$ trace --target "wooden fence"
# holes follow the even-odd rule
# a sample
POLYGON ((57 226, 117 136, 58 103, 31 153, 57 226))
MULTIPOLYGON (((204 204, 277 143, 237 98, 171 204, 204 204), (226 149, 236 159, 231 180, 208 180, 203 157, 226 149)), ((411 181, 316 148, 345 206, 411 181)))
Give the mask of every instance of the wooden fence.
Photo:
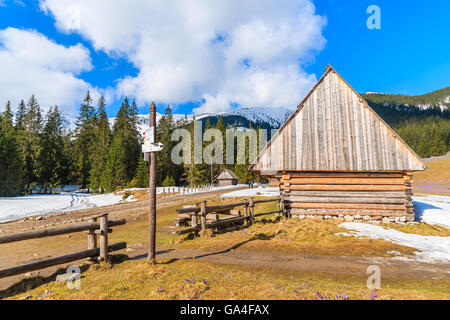
POLYGON ((200 192, 204 192, 213 188, 217 186, 213 184, 208 184, 206 185, 202 185, 191 187, 159 187, 157 188, 162 188, 162 192, 158 193, 163 197, 178 195, 183 195, 200 192))
POLYGON ((42 230, 4 236, 0 238, 0 244, 10 243, 24 240, 41 238, 78 232, 87 231, 87 250, 36 262, 7 269, 0 270, 0 278, 8 277, 49 267, 86 258, 90 258, 91 261, 97 261, 108 262, 109 258, 108 253, 126 248, 126 241, 108 245, 108 233, 112 232, 111 227, 126 224, 126 219, 108 220, 108 214, 102 214, 102 215, 91 217, 88 223, 66 227, 42 230), (97 234, 99 237, 99 247, 97 247, 97 234))
POLYGON ((216 229, 224 228, 236 225, 241 225, 245 222, 249 225, 251 225, 256 217, 271 214, 275 214, 284 215, 284 210, 281 198, 277 198, 261 200, 255 200, 252 198, 249 199, 245 199, 241 202, 228 204, 208 206, 206 200, 193 206, 177 209, 178 217, 174 221, 177 226, 185 226, 190 224, 189 228, 177 230, 174 232, 177 234, 196 233, 200 231, 202 235, 206 234, 206 229, 216 229), (277 210, 275 211, 262 213, 255 213, 255 204, 268 203, 269 202, 277 202, 277 210), (240 211, 235 209, 237 207, 243 207, 244 213, 243 216, 240 211), (229 215, 229 217, 222 218, 218 215, 229 215))

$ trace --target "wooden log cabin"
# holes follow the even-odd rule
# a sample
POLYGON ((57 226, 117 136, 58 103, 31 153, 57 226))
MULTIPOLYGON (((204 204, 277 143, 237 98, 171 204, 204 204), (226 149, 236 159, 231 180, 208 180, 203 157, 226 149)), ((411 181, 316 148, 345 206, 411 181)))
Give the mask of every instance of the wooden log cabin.
POLYGON ((325 73, 288 119, 267 144, 252 164, 250 170, 267 177, 279 179, 281 192, 288 215, 300 217, 313 216, 329 218, 340 217, 350 221, 354 219, 393 221, 401 222, 414 220, 414 210, 412 202, 412 172, 427 169, 419 156, 381 119, 361 96, 331 67, 327 66, 325 73))

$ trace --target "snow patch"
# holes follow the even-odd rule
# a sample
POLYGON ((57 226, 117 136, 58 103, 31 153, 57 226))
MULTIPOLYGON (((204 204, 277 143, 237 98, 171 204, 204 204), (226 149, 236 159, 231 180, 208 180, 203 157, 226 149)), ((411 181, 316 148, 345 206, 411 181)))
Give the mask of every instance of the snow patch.
POLYGON ((374 239, 382 239, 401 245, 412 247, 421 251, 415 252, 415 259, 425 262, 450 262, 450 237, 428 236, 404 233, 400 231, 392 229, 386 229, 380 226, 362 223, 348 222, 340 223, 339 227, 343 227, 354 232, 354 234, 342 233, 337 234, 347 236, 368 237, 374 239))
POLYGON ((260 186, 256 188, 251 188, 240 190, 233 191, 220 196, 220 197, 224 198, 233 197, 252 197, 256 196, 269 197, 277 197, 280 195, 278 187, 268 187, 260 186))
POLYGON ((414 197, 414 208, 416 220, 430 224, 443 226, 450 229, 450 197, 446 196, 430 195, 423 197, 414 197))
POLYGON ((92 194, 76 192, 68 192, 70 193, 52 194, 37 194, 19 197, 0 197, 0 223, 20 219, 24 217, 47 214, 49 213, 70 211, 98 207, 111 205, 123 202, 136 201, 130 197, 124 201, 122 196, 111 193, 105 194, 92 194))

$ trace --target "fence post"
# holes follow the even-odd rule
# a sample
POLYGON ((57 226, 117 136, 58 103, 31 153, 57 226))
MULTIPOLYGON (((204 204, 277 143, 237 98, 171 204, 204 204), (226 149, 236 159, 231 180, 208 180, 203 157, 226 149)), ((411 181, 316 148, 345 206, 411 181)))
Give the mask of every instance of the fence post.
POLYGON ((277 199, 277 209, 278 211, 277 216, 282 216, 281 207, 281 199, 277 199))
POLYGON ((280 199, 280 205, 281 209, 280 210, 282 211, 281 215, 287 218, 289 218, 289 216, 285 209, 284 200, 283 192, 282 194, 281 192, 280 199))
MULTIPOLYGON (((199 213, 195 212, 191 215, 191 227, 197 227, 198 221, 197 216, 198 218, 198 214, 199 213)), ((198 207, 198 204, 196 204, 196 207, 198 207)))
POLYGON ((250 198, 249 201, 249 206, 250 216, 250 220, 249 218, 250 225, 252 225, 254 221, 254 207, 253 198, 250 198))
POLYGON ((246 225, 249 226, 248 210, 248 204, 247 199, 244 199, 245 204, 244 205, 244 216, 246 217, 245 222, 246 220, 246 225))
POLYGON ((100 228, 100 260, 104 262, 108 262, 108 214, 103 214, 105 215, 100 216, 99 222, 100 228))
POLYGON ((204 236, 206 235, 206 201, 203 201, 201 204, 200 218, 201 220, 201 235, 204 236))
MULTIPOLYGON (((88 234, 87 241, 88 239, 87 248, 88 250, 97 248, 97 237, 95 231, 95 229, 90 229, 89 231, 88 229, 88 234)), ((95 262, 97 258, 91 257, 86 260, 90 262, 95 262)), ((95 223, 97 220, 97 218, 90 218, 88 221, 91 223, 95 223)))

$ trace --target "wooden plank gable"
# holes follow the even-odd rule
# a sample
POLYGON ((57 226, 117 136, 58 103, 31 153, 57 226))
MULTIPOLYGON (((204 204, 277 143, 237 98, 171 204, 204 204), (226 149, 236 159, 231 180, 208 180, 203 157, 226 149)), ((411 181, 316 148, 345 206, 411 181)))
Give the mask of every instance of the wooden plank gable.
POLYGON ((328 66, 323 76, 301 103, 297 109, 272 138, 252 164, 250 170, 269 175, 284 171, 414 171, 423 170, 427 168, 420 158, 374 111, 367 103, 332 67, 328 66))

